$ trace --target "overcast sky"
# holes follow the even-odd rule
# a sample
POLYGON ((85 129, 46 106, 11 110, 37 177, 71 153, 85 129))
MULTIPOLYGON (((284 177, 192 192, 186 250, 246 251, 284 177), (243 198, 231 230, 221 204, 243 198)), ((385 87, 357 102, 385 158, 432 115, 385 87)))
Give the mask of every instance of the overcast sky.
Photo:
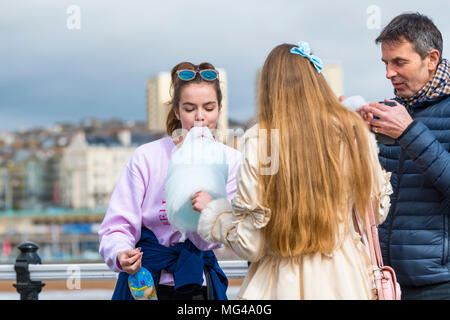
POLYGON ((450 28, 449 1, 398 0, 394 1, 376 0, 316 0, 312 1, 290 0, 249 1, 243 0, 141 0, 115 1, 98 0, 72 1, 58 0, 1 0, 0 5, 0 131, 46 126, 62 121, 77 123, 83 118, 92 117, 100 119, 146 120, 146 81, 161 71, 168 71, 180 61, 196 62, 208 61, 228 71, 229 115, 231 119, 246 121, 254 116, 255 108, 255 81, 256 73, 273 47, 284 42, 296 43, 300 40, 309 42, 313 52, 327 62, 339 62, 344 70, 344 90, 346 95, 362 95, 368 100, 377 100, 393 96, 389 81, 385 79, 384 66, 380 59, 380 47, 373 42, 381 30, 376 28, 376 12, 368 10, 372 5, 379 9, 381 29, 395 16, 404 12, 418 11, 431 17, 444 36, 444 57, 448 57, 450 28), (74 15, 66 11, 73 4, 80 9, 80 29, 69 29, 66 22, 74 15))

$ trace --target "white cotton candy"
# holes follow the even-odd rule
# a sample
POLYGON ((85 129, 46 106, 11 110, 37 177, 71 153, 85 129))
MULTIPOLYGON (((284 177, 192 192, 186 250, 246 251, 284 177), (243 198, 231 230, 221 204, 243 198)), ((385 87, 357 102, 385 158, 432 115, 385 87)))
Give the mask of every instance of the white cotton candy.
POLYGON ((186 232, 196 232, 200 213, 192 209, 192 203, 191 198, 193 194, 201 190, 206 192, 215 199, 227 197, 226 186, 228 178, 228 165, 223 147, 215 141, 211 133, 207 127, 193 127, 186 136, 181 147, 173 153, 167 176, 165 191, 166 197, 166 210, 168 219, 172 226, 183 234, 182 241, 184 240, 186 232))
POLYGON ((345 100, 341 102, 344 106, 353 111, 355 111, 357 110, 363 106, 368 104, 363 97, 359 96, 352 96, 345 99, 345 100))

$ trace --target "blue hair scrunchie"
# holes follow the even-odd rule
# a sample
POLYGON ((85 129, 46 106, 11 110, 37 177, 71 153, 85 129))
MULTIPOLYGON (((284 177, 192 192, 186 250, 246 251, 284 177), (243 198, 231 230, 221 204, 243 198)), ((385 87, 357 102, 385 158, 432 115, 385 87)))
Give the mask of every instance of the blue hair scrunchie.
POLYGON ((306 42, 301 41, 298 43, 298 47, 293 47, 290 51, 290 53, 297 54, 301 55, 301 56, 305 57, 312 62, 316 70, 317 70, 320 74, 324 66, 322 60, 318 57, 314 55, 311 55, 310 45, 306 42))

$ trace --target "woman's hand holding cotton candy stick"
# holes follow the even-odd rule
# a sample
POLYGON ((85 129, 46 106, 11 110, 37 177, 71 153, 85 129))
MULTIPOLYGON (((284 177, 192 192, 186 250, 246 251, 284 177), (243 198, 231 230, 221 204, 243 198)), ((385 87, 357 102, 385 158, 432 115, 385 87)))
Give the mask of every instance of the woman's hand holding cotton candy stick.
POLYGON ((213 200, 213 199, 207 192, 203 191, 198 191, 191 197, 192 203, 192 208, 197 211, 201 212, 207 205, 209 202, 213 200))

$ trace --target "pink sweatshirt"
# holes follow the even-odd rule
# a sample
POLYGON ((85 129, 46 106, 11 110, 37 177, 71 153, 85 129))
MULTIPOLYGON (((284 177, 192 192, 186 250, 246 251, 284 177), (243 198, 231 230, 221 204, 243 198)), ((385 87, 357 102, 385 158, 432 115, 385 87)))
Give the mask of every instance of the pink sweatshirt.
MULTIPOLYGON (((172 154, 177 149, 171 137, 167 137, 142 145, 136 149, 121 175, 112 194, 104 219, 99 229, 100 247, 99 251, 109 268, 117 272, 121 271, 116 258, 119 251, 135 248, 135 244, 139 241, 142 225, 151 230, 158 239, 160 244, 169 247, 177 243, 181 237, 181 233, 173 229, 168 220, 165 210, 165 194, 164 190, 168 169, 172 154)), ((241 160, 241 152, 222 144, 229 166, 229 172, 227 186, 228 200, 232 199, 237 192, 236 176, 241 160)), ((199 250, 209 250, 218 248, 222 245, 205 242, 197 233, 189 232, 185 234, 199 250)), ((159 284, 173 285, 173 275, 162 270, 159 284)))

